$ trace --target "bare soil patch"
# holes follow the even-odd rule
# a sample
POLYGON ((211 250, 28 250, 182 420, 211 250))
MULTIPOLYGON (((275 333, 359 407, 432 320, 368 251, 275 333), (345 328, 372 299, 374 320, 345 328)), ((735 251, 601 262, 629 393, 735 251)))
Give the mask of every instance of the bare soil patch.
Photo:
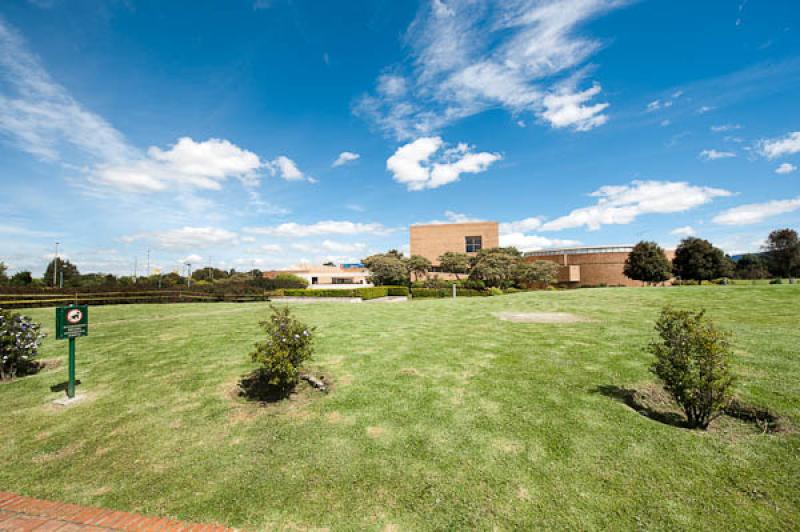
POLYGON ((587 318, 568 313, 560 312, 496 312, 492 314, 500 320, 518 323, 560 324, 571 323, 585 323, 593 321, 587 318))

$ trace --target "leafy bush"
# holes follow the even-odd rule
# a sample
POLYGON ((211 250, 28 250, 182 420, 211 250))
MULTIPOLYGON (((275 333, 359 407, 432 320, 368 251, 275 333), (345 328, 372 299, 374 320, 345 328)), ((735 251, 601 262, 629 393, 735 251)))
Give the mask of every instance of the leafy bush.
POLYGON ((308 284, 308 281, 296 275, 285 273, 279 273, 272 280, 274 285, 274 289, 291 288, 307 288, 308 284))
POLYGON ((244 395, 261 400, 269 400, 285 397, 293 390, 299 381, 301 367, 312 357, 314 328, 306 325, 294 318, 288 306, 280 308, 271 307, 272 315, 260 324, 266 333, 266 339, 256 344, 255 349, 250 355, 252 360, 262 366, 253 373, 240 382, 244 395))
POLYGON ((493 296, 502 295, 504 294, 503 290, 497 287, 490 287, 489 290, 489 294, 493 296))
POLYGON ((782 284, 783 284, 783 279, 781 278, 777 278, 770 280, 769 284, 773 285, 782 284))
POLYGON ((731 389, 734 380, 729 367, 730 345, 727 335, 706 318, 703 311, 695 312, 674 310, 668 307, 662 311, 655 327, 661 339, 650 344, 650 351, 657 358, 650 370, 663 382, 665 387, 684 411, 689 427, 705 429, 708 425, 729 402, 731 389))
MULTIPOLYGON (((445 298, 452 297, 452 287, 450 288, 412 288, 411 293, 414 298, 445 298)), ((488 291, 468 289, 457 287, 457 297, 476 297, 493 295, 488 291)))
POLYGON ((409 296, 409 291, 408 287, 402 286, 387 286, 382 288, 387 288, 387 296, 409 296))
POLYGON ((40 325, 26 317, 0 309, 0 380, 9 380, 18 375, 24 375, 37 372, 39 365, 34 359, 38 354, 38 348, 45 335, 40 330, 40 325))

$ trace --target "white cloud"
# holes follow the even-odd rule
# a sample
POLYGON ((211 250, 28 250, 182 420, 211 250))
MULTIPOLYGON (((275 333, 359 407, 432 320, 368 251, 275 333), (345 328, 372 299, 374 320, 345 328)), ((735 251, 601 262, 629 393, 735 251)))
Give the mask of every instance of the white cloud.
POLYGON ((188 227, 148 233, 142 233, 121 237, 122 241, 129 243, 140 240, 150 241, 162 248, 166 249, 183 250, 200 249, 218 246, 228 246, 237 243, 237 234, 233 232, 219 228, 209 227, 188 227))
POLYGON ((652 101, 647 104, 646 109, 649 113, 650 112, 657 110, 661 108, 661 101, 657 99, 652 101))
POLYGON ((675 235, 682 236, 686 237, 695 235, 696 233, 695 229, 691 226, 683 226, 672 230, 669 234, 675 235))
POLYGON ((199 267, 198 265, 202 262, 203 258, 202 256, 195 254, 191 254, 179 260, 178 262, 185 264, 189 263, 199 267))
POLYGON ((746 225, 758 223, 768 218, 800 209, 800 197, 792 199, 784 200, 775 200, 764 203, 749 204, 743 205, 726 210, 713 218, 714 223, 725 225, 746 225))
POLYGON ((775 172, 779 174, 788 174, 793 172, 797 170, 796 166, 790 163, 783 163, 777 168, 776 168, 775 172))
POLYGON ((257 172, 263 164, 258 156, 223 139, 209 139, 198 143, 189 137, 183 137, 175 144, 166 150, 153 146, 146 151, 148 156, 115 164, 99 164, 91 171, 90 180, 130 191, 158 191, 167 189, 171 185, 182 187, 212 190, 219 190, 225 180, 232 177, 239 178, 246 185, 253 186, 258 183, 257 172))
POLYGON ((66 151, 76 148, 83 154, 94 160, 110 162, 128 159, 137 152, 125 140, 123 135, 102 118, 88 110, 75 101, 66 89, 54 81, 44 69, 35 55, 29 52, 21 36, 0 17, 0 132, 21 149, 43 159, 54 161, 61 160, 66 151))
POLYGON ((567 247, 580 245, 580 242, 575 240, 553 239, 536 235, 527 235, 520 232, 513 232, 500 235, 500 246, 511 246, 515 247, 521 251, 533 251, 556 247, 567 247))
POLYGON ((448 224, 457 223, 480 222, 484 220, 470 216, 466 214, 448 210, 444 212, 444 219, 438 219, 417 223, 414 225, 427 225, 448 224))
POLYGON ((366 248, 366 244, 362 243, 347 243, 328 240, 324 240, 322 244, 322 248, 328 251, 336 253, 351 253, 363 251, 366 248))
POLYGON ((335 221, 329 220, 317 222, 313 224, 284 223, 276 226, 260 227, 249 227, 242 229, 246 233, 288 237, 303 237, 327 234, 352 235, 353 234, 369 234, 382 235, 391 232, 390 229, 378 223, 362 223, 347 221, 335 221))
POLYGON ((714 149, 706 149, 701 151, 698 157, 705 160, 717 160, 719 159, 736 157, 736 154, 733 152, 725 151, 721 151, 714 149))
POLYGON ((336 160, 332 164, 333 167, 338 167, 359 159, 360 155, 356 153, 348 151, 345 151, 340 153, 336 160))
POLYGON ((261 246, 260 246, 259 250, 268 253, 281 253, 283 250, 282 246, 281 246, 277 244, 266 244, 261 246))
POLYGON ((308 177, 301 171, 293 160, 283 155, 281 155, 270 161, 266 162, 266 166, 272 175, 278 175, 286 181, 296 181, 305 180, 311 182, 317 182, 313 177, 308 177))
POLYGON ((543 223, 543 219, 540 217, 529 217, 524 219, 500 224, 500 232, 508 234, 518 232, 524 233, 540 229, 543 223))
POLYGON ((522 113, 532 113, 554 127, 568 127, 583 131, 604 123, 608 118, 601 114, 609 104, 588 104, 589 100, 600 92, 600 86, 595 83, 587 90, 579 90, 577 86, 590 70, 584 64, 603 45, 599 41, 579 34, 579 29, 589 20, 620 6, 626 2, 602 0, 520 0, 487 4, 465 0, 437 1, 422 6, 406 35, 412 53, 404 64, 393 66, 391 75, 383 74, 377 80, 375 94, 362 97, 354 107, 355 112, 371 120, 386 132, 404 140, 430 135, 457 120, 500 106, 516 117, 522 113))
POLYGON ((769 159, 774 159, 783 156, 800 153, 800 131, 796 131, 779 138, 767 139, 762 139, 758 144, 758 148, 761 154, 769 159))
POLYGON ((742 126, 738 124, 724 124, 720 125, 712 125, 709 129, 713 132, 726 132, 741 129, 742 126))
POLYGON ((387 159, 387 168, 393 175, 394 180, 405 185, 411 191, 437 188, 446 184, 457 181, 462 173, 479 173, 487 170, 490 165, 502 158, 499 154, 486 152, 475 153, 470 151, 470 147, 463 143, 451 148, 444 148, 444 143, 441 137, 422 137, 408 144, 399 147, 393 155, 387 159), (430 159, 439 152, 438 159, 433 161, 430 159))
POLYGON ((604 186, 590 195, 599 198, 595 205, 573 210, 569 214, 544 223, 539 229, 543 231, 555 231, 586 226, 590 230, 598 230, 602 225, 627 224, 632 222, 639 216, 645 214, 682 212, 707 203, 718 197, 729 196, 733 193, 723 189, 691 185, 685 182, 655 181, 633 181, 630 185, 614 186, 604 186))
POLYGON ((594 86, 582 92, 573 93, 565 92, 545 96, 543 102, 546 110, 541 115, 555 128, 571 127, 578 131, 586 131, 603 124, 608 120, 608 116, 601 114, 609 105, 608 103, 600 103, 592 105, 584 105, 601 91, 601 87, 596 84, 594 86))
POLYGON ((698 114, 704 114, 714 110, 714 107, 704 105, 697 109, 698 114))

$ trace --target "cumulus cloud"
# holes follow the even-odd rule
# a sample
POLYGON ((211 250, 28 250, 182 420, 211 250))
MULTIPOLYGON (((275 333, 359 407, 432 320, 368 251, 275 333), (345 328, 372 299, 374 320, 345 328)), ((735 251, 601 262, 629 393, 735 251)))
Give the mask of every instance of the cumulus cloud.
POLYGON ((793 172, 797 170, 796 166, 790 163, 783 163, 778 167, 776 168, 775 173, 782 174, 788 174, 793 172))
POLYGON ((539 230, 543 223, 543 218, 539 217, 529 217, 524 219, 500 224, 500 229, 501 233, 509 233, 522 232, 522 233, 539 230))
POLYGON ((348 151, 345 151, 340 153, 336 160, 333 162, 332 167, 338 167, 346 164, 350 162, 358 160, 360 158, 360 154, 348 151))
POLYGON ((383 74, 377 80, 375 93, 362 97, 354 106, 355 112, 371 120, 386 132, 402 140, 431 135, 448 124, 491 108, 503 108, 515 116, 529 112, 552 126, 584 131, 602 124, 608 119, 602 113, 609 105, 605 103, 591 104, 590 100, 600 93, 600 85, 596 83, 583 90, 577 88, 589 71, 586 65, 588 59, 602 47, 602 42, 580 34, 581 27, 589 20, 621 6, 626 2, 610 0, 518 0, 511 2, 478 3, 468 0, 435 1, 421 7, 407 34, 411 54, 404 63, 391 67, 391 74, 383 74))
POLYGON ((302 181, 317 182, 314 178, 308 176, 298 168, 297 164, 291 159, 284 155, 280 155, 271 161, 266 162, 265 166, 273 176, 276 175, 287 181, 302 181))
POLYGON ((691 226, 684 226, 673 229, 670 234, 674 235, 687 237, 695 235, 696 233, 695 229, 691 226))
POLYGON ((161 248, 172 250, 184 250, 201 249, 225 245, 237 244, 237 234, 224 229, 211 227, 188 227, 130 235, 122 237, 123 242, 129 243, 140 240, 150 241, 161 248))
POLYGON ((773 159, 784 156, 800 153, 800 131, 788 133, 788 134, 782 137, 770 139, 762 139, 757 146, 760 153, 769 159, 773 159))
POLYGON ((599 199, 595 205, 573 210, 569 214, 544 223, 540 228, 541 231, 554 231, 582 227, 597 231, 602 225, 625 224, 633 222, 638 216, 646 214, 682 212, 707 203, 718 197, 731 196, 731 192, 724 189, 692 185, 686 182, 654 181, 640 181, 636 180, 629 185, 615 186, 604 186, 590 195, 599 199))
POLYGON ((530 235, 519 232, 500 234, 500 246, 511 246, 515 247, 521 251, 533 251, 557 247, 568 247, 581 245, 578 240, 556 239, 552 239, 538 235, 530 235))
POLYGON ((487 170, 491 164, 503 158, 498 154, 486 152, 473 153, 470 147, 463 143, 451 148, 446 148, 441 137, 423 137, 398 148, 394 154, 387 160, 387 168, 393 175, 394 180, 405 185, 411 191, 417 191, 436 188, 459 180, 461 173, 479 173, 487 170), (437 158, 432 158, 438 153, 437 158))
POLYGON ((347 235, 358 234, 367 234, 382 235, 390 232, 392 230, 379 223, 361 223, 349 221, 337 221, 329 220, 327 221, 322 221, 311 224, 300 224, 291 222, 280 224, 275 226, 259 227, 248 227, 243 229, 244 232, 252 234, 260 234, 285 237, 304 237, 329 234, 347 235))
POLYGON ((562 92, 545 96, 543 101, 545 109, 542 115, 554 128, 571 127, 578 131, 586 131, 603 124, 608 120, 608 116, 600 113, 610 105, 606 103, 600 103, 592 105, 585 104, 601 91, 601 87, 596 84, 592 87, 582 92, 562 92))
POLYGON ((444 212, 444 219, 436 219, 415 224, 418 225, 429 225, 446 224, 457 223, 480 222, 484 220, 470 216, 466 214, 448 210, 444 212))
POLYGON ((260 158, 252 152, 243 149, 223 139, 214 139, 198 142, 189 137, 184 137, 166 150, 154 146, 149 148, 145 157, 116 164, 100 164, 93 169, 90 179, 95 182, 105 184, 132 191, 163 191, 172 185, 180 187, 219 190, 226 179, 233 177, 238 178, 248 185, 253 185, 258 182, 257 172, 262 165, 260 158))
POLYGON ((704 160, 714 160, 726 158, 731 158, 736 156, 735 152, 725 151, 721 151, 714 149, 706 149, 701 151, 698 157, 704 160))
POLYGON ((784 200, 775 200, 764 203, 756 203, 743 205, 726 210, 713 218, 713 222, 724 225, 748 225, 758 223, 775 216, 795 211, 800 209, 800 197, 792 199, 784 200))

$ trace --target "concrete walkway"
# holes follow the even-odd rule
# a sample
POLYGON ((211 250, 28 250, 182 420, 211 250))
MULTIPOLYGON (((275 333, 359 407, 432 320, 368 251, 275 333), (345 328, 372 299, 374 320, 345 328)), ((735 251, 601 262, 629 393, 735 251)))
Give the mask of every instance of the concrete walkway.
POLYGON ((76 531, 92 532, 107 531, 177 531, 218 532, 235 530, 220 526, 189 523, 163 518, 145 516, 137 514, 42 500, 0 491, 0 530, 5 531, 69 532, 76 531))

